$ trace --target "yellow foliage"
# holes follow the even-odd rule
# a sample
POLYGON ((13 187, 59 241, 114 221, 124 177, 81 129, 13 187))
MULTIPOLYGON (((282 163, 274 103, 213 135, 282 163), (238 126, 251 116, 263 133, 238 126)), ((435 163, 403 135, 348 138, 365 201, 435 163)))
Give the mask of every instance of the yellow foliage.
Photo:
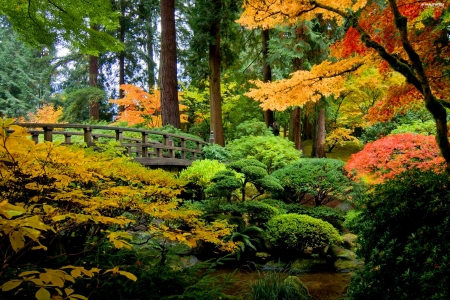
POLYGON ((367 0, 347 0, 331 1, 322 0, 318 1, 302 0, 266 1, 268 0, 249 0, 244 2, 244 11, 237 22, 246 27, 253 29, 258 27, 267 28, 273 28, 280 24, 291 25, 295 24, 300 20, 307 20, 315 18, 319 13, 325 19, 335 19, 340 25, 343 20, 341 16, 333 12, 329 9, 324 9, 319 7, 329 7, 344 12, 348 10, 357 11, 366 5, 367 0))
POLYGON ((61 107, 56 107, 52 104, 44 103, 43 106, 38 109, 36 113, 28 113, 28 121, 32 123, 62 123, 58 121, 61 117, 63 113, 63 108, 61 107))
MULTIPOLYGON (((160 170, 150 170, 124 157, 111 158, 109 154, 87 151, 82 148, 64 146, 47 142, 36 144, 32 141, 24 128, 13 124, 13 120, 0 120, 0 178, 2 187, 0 193, 0 249, 3 254, 2 268, 14 263, 17 257, 27 257, 27 251, 41 249, 46 250, 57 238, 63 242, 72 239, 74 234, 83 239, 95 233, 99 239, 108 239, 115 248, 132 248, 131 237, 126 228, 132 226, 135 218, 143 216, 147 219, 159 219, 158 224, 146 224, 153 235, 184 243, 194 248, 198 240, 209 241, 224 249, 233 251, 233 244, 223 242, 222 238, 232 232, 232 227, 223 222, 208 224, 200 219, 201 212, 180 207, 180 201, 176 199, 181 190, 183 182, 170 173, 160 170), (181 230, 173 224, 184 224, 188 230, 181 230), (13 129, 14 133, 6 134, 6 129, 13 129)), ((99 270, 86 270, 81 267, 68 266, 64 268, 39 273, 23 273, 20 280, 10 280, 1 287, 4 291, 13 289, 25 281, 34 282, 39 289, 36 297, 41 300, 47 294, 49 286, 62 287, 59 277, 64 282, 83 275, 90 277, 99 270), (64 270, 68 268, 72 269, 69 276, 64 270)), ((132 274, 124 271, 117 273, 135 281, 132 274)), ((75 294, 66 294, 66 298, 81 298, 75 294)))
POLYGON ((321 99, 323 96, 338 95, 344 90, 344 86, 348 73, 357 69, 372 58, 368 57, 352 57, 350 58, 333 63, 329 61, 325 61, 318 65, 313 66, 312 71, 297 71, 291 74, 291 78, 270 82, 254 81, 257 88, 252 89, 245 95, 262 103, 260 106, 265 110, 276 110, 283 111, 292 106, 302 106, 309 102, 315 102, 321 99))

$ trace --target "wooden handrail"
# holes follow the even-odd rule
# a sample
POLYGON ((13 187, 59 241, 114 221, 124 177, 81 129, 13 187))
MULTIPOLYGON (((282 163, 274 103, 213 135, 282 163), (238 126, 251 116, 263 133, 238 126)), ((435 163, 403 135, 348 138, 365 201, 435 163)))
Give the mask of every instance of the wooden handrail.
POLYGON ((31 135, 32 139, 35 143, 39 143, 39 136, 43 136, 44 141, 48 141, 53 142, 55 136, 64 136, 64 140, 63 144, 73 144, 72 136, 83 136, 84 141, 88 147, 100 145, 99 138, 119 141, 122 147, 126 148, 126 153, 142 164, 147 165, 172 165, 187 166, 191 164, 193 160, 200 159, 204 157, 202 146, 209 144, 199 139, 176 134, 132 128, 97 125, 70 124, 32 123, 15 123, 15 124, 26 128, 31 135), (162 136, 162 142, 149 140, 150 135, 162 136), (141 138, 125 136, 126 132, 133 133, 141 133, 141 138), (106 131, 111 131, 112 134, 98 133, 99 130, 106 131), (195 147, 188 147, 189 142, 195 143, 195 147), (78 129, 83 131, 72 131, 78 129), (65 129, 73 129, 71 131, 65 129))

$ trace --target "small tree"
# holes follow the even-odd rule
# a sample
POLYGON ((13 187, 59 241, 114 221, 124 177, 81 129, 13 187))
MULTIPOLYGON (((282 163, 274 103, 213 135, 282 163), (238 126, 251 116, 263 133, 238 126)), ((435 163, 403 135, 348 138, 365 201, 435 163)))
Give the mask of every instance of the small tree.
POLYGON ((236 161, 229 164, 228 167, 233 170, 244 175, 244 176, 241 188, 242 194, 242 201, 245 201, 245 190, 247 183, 251 183, 255 186, 259 193, 252 198, 253 199, 261 195, 266 191, 273 192, 281 192, 283 188, 279 183, 277 179, 272 176, 268 175, 266 169, 265 170, 266 165, 254 159, 243 159, 236 161))
POLYGON ((280 137, 270 136, 247 136, 234 140, 227 145, 227 148, 231 151, 232 157, 234 160, 252 158, 264 164, 266 169, 269 174, 276 170, 285 166, 292 162, 299 160, 303 152, 295 149, 294 143, 280 137))
POLYGON ((366 144, 362 151, 352 155, 350 159, 344 167, 349 172, 354 172, 354 179, 363 179, 372 183, 380 183, 387 179, 392 179, 397 175, 407 170, 415 168, 437 172, 444 172, 445 168, 445 161, 441 154, 438 146, 434 137, 417 134, 407 133, 401 134, 390 135, 374 142, 366 144))
POLYGON ((346 200, 350 200, 352 196, 352 191, 355 187, 354 183, 346 177, 343 168, 344 163, 341 160, 321 158, 306 158, 274 172, 272 175, 279 180, 284 190, 278 194, 279 198, 286 199, 292 202, 301 202, 307 194, 314 196, 316 206, 322 205, 333 199, 346 200))

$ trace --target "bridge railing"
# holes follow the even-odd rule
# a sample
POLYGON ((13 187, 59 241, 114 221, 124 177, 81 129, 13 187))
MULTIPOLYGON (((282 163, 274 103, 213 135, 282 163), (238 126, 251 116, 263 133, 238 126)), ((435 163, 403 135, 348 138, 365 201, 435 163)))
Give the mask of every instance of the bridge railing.
POLYGON ((205 158, 202 147, 208 143, 201 140, 171 133, 162 132, 132 128, 95 125, 71 124, 24 123, 15 123, 18 125, 26 128, 31 135, 32 140, 37 143, 43 140, 53 142, 57 140, 62 142, 62 144, 73 144, 76 142, 83 142, 88 146, 95 147, 110 140, 116 140, 124 147, 127 154, 143 165, 171 165, 186 166, 191 164, 193 160, 205 158))

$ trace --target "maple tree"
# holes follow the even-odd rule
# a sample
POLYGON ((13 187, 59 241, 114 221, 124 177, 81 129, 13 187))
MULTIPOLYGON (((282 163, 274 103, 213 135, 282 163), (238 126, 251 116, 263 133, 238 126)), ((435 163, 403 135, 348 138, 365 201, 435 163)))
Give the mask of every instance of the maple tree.
MULTIPOLYGON (((120 86, 124 93, 124 98, 118 99, 110 99, 111 102, 123 107, 123 111, 119 112, 119 115, 115 121, 123 121, 131 125, 145 124, 149 128, 162 127, 160 92, 158 89, 154 89, 152 95, 141 88, 130 84, 125 84, 120 86)), ((187 116, 184 114, 180 115, 182 123, 187 122, 187 116)), ((180 111, 184 111, 187 107, 183 105, 180 105, 180 111)))
MULTIPOLYGON (((341 24, 345 23, 349 25, 343 40, 339 45, 340 51, 337 62, 325 61, 321 64, 313 67, 310 72, 300 71, 293 73, 290 79, 268 84, 256 83, 259 89, 250 92, 252 97, 263 102, 261 106, 266 109, 273 107, 281 109, 294 105, 302 105, 308 101, 317 101, 320 95, 338 95, 343 86, 343 76, 370 61, 378 61, 381 70, 391 69, 406 77, 405 86, 414 90, 415 97, 423 100, 421 105, 426 107, 432 114, 436 124, 437 131, 436 135, 437 143, 450 171, 450 144, 447 136, 446 107, 450 107, 450 103, 445 99, 449 97, 448 70, 449 47, 447 31, 449 20, 449 2, 428 1, 425 3, 408 0, 380 2, 360 0, 356 1, 346 0, 335 1, 331 4, 325 1, 308 0, 298 1, 291 0, 277 1, 249 0, 244 5, 245 10, 238 22, 251 28, 259 26, 267 28, 282 24, 291 24, 300 19, 311 19, 320 14, 323 19, 332 19, 341 24)), ((412 97, 407 93, 395 94, 398 102, 404 97, 412 97)))
POLYGON ((379 183, 392 178, 401 173, 407 170, 415 168, 426 171, 433 171, 437 173, 443 172, 445 168, 445 162, 440 153, 437 143, 433 137, 419 134, 407 133, 395 134, 384 137, 366 145, 361 151, 351 156, 345 167, 346 171, 352 174, 353 178, 358 180, 362 179, 371 183, 379 183))
POLYGON ((28 121, 32 123, 62 123, 58 121, 62 118, 63 113, 63 108, 61 107, 56 107, 52 104, 48 103, 44 103, 35 113, 28 113, 28 121))
MULTIPOLYGON (((40 260, 43 267, 55 266, 59 256, 76 257, 96 244, 86 243, 88 239, 96 237, 98 242, 107 240, 117 249, 132 249, 132 236, 129 230, 135 227, 140 219, 149 220, 156 218, 162 221, 157 223, 146 222, 142 224, 156 238, 182 243, 195 248, 198 240, 208 241, 227 251, 234 251, 234 243, 222 241, 222 238, 232 232, 232 228, 226 222, 220 221, 208 223, 199 218, 202 211, 181 207, 178 198, 183 183, 172 174, 161 170, 150 170, 124 157, 111 157, 111 153, 107 151, 101 153, 81 148, 64 146, 47 142, 36 144, 31 140, 25 128, 15 125, 11 119, 4 120, 0 119, 0 176, 2 180, 2 187, 0 191, 0 247, 4 258, 1 263, 2 269, 13 268, 20 261, 32 264, 40 260), (6 129, 14 130, 12 134, 6 134, 6 129), (178 224, 183 224, 182 230, 178 224)), ((131 279, 135 276, 116 267, 110 270, 88 269, 76 266, 62 266, 58 269, 46 268, 43 273, 37 270, 19 274, 20 279, 12 279, 1 286, 3 291, 12 290, 25 281, 34 283, 39 291, 35 294, 38 299, 46 299, 50 289, 61 288, 83 275, 90 277, 99 272, 103 275, 110 273, 123 275, 131 279)), ((72 299, 69 294, 74 291, 66 290, 68 298, 72 299)))

